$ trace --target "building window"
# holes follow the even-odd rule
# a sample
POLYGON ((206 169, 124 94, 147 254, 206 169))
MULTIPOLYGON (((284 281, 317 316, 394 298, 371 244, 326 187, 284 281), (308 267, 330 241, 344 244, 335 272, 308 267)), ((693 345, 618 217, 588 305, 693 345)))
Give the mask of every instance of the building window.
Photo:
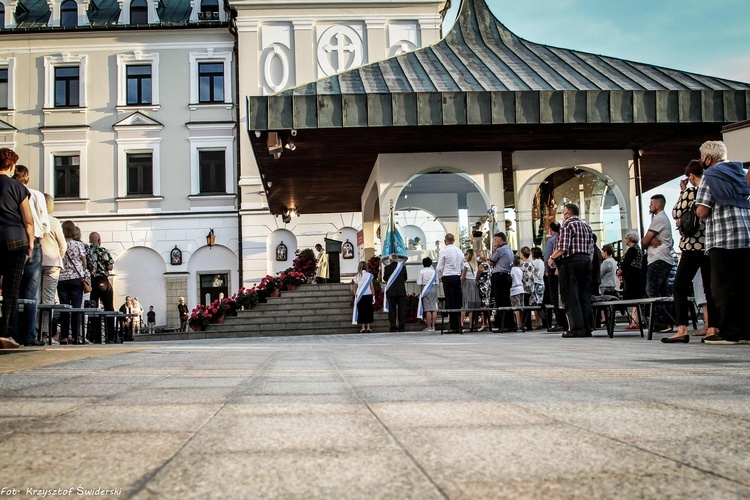
POLYGON ((54 156, 54 169, 55 181, 54 186, 55 198, 80 198, 80 157, 76 155, 70 155, 68 156, 54 156))
POLYGON ((224 103, 224 64, 219 62, 213 62, 211 63, 199 63, 199 103, 224 103))
POLYGON ((8 75, 8 68, 0 68, 0 109, 8 109, 9 84, 8 75))
POLYGON ((5 27, 5 6, 1 1, 0 3, 0 29, 4 29, 5 27))
POLYGON ((153 162, 151 153, 127 153, 127 196, 134 196, 153 195, 153 162))
POLYGON ((199 168, 200 194, 221 194, 226 193, 226 167, 225 154, 224 150, 212 151, 207 151, 203 150, 199 152, 199 168))
POLYGON ((199 19, 206 20, 219 20, 219 5, 218 0, 202 0, 200 9, 200 14, 199 19))
POLYGON ((148 24, 148 4, 146 0, 133 0, 130 4, 130 24, 135 25, 144 24, 148 24))
POLYGON ((127 105, 151 104, 152 77, 151 75, 152 69, 150 64, 146 65, 128 65, 126 68, 127 105))
POLYGON ((55 107, 68 107, 79 106, 79 67, 56 67, 54 70, 55 99, 54 103, 55 107))
POLYGON ((75 0, 66 0, 61 4, 60 11, 60 26, 65 27, 74 27, 78 25, 78 6, 75 0))

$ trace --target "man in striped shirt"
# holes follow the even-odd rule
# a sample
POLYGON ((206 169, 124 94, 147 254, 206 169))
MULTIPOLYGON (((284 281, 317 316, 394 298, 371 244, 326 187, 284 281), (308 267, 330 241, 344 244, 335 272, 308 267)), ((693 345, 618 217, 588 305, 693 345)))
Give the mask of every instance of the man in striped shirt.
POLYGON ((556 264, 559 271, 560 291, 568 322, 568 331, 562 334, 563 338, 580 337, 590 337, 593 329, 593 319, 591 307, 591 273, 592 265, 591 260, 594 250, 593 232, 589 226, 579 218, 580 211, 578 205, 571 203, 563 206, 562 214, 564 219, 554 250, 548 262, 550 266, 556 264))

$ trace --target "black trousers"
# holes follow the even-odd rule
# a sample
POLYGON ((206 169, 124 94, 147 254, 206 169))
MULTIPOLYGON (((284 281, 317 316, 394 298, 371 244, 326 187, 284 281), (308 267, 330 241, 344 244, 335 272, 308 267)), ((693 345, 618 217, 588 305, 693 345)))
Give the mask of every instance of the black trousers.
MULTIPOLYGON (((707 303, 709 321, 713 323, 716 312, 711 291, 711 259, 702 251, 683 251, 680 260, 675 277, 673 288, 674 303, 677 325, 688 325, 688 297, 690 292, 693 279, 700 269, 707 303)), ((706 323, 706 327, 710 326, 706 323)))
POLYGON ((28 246, 28 240, 0 240, 0 275, 3 279, 2 284, 3 292, 2 315, 0 319, 0 337, 12 337, 12 321, 15 315, 19 296, 23 272, 27 254, 28 246))
POLYGON ((590 334, 593 329, 593 317, 591 307, 591 260, 589 256, 584 254, 575 254, 566 258, 559 268, 560 290, 565 311, 568 322, 568 332, 577 335, 590 334))
MULTIPOLYGON (((93 302, 98 306, 98 302, 101 301, 105 311, 114 311, 113 294, 112 286, 107 277, 101 276, 92 277, 92 289, 89 300, 93 302)), ((114 328, 114 318, 106 318, 106 328, 108 341, 113 341, 115 329, 114 328)), ((99 332, 92 332, 92 335, 97 334, 98 336, 99 332)), ((94 322, 98 325, 99 323, 94 322)))
MULTIPOLYGON (((559 276, 552 270, 549 274, 545 274, 544 278, 545 282, 544 303, 552 305, 554 308, 555 321, 557 326, 567 329, 567 321, 565 317, 564 310, 559 307, 559 276)), ((549 328, 553 325, 546 325, 549 328)))
POLYGON ((387 297, 389 309, 388 314, 390 329, 392 332, 397 331, 401 332, 405 331, 406 311, 406 296, 390 296, 392 297, 387 297))
MULTIPOLYGON (((445 305, 446 309, 462 309, 462 293, 460 276, 444 276, 442 280, 445 298, 445 305)), ((450 330, 458 330, 461 328, 460 321, 460 313, 449 313, 450 330)))
MULTIPOLYGON (((495 303, 496 307, 507 307, 511 306, 510 297, 510 292, 512 284, 512 280, 509 273, 493 273, 491 277, 492 292, 495 299, 495 303)), ((501 314, 504 314, 504 327, 509 328, 514 327, 515 321, 513 313, 509 311, 495 315, 495 329, 501 328, 501 314)))
POLYGON ((747 285, 750 280, 750 265, 747 264, 750 259, 750 248, 738 249, 729 249, 713 248, 708 251, 711 263, 711 287, 714 302, 717 313, 717 321, 710 317, 711 326, 718 326, 720 337, 727 340, 750 340, 750 332, 746 327, 747 319, 747 285))

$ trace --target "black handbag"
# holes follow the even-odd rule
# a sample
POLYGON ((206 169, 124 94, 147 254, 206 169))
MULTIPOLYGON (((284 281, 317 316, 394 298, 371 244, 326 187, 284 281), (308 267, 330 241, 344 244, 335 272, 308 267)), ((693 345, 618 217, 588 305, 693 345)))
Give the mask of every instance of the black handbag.
POLYGON ((689 208, 683 212, 680 218, 680 222, 679 231, 682 236, 689 237, 694 236, 700 229, 701 220, 696 213, 696 204, 693 202, 689 208))

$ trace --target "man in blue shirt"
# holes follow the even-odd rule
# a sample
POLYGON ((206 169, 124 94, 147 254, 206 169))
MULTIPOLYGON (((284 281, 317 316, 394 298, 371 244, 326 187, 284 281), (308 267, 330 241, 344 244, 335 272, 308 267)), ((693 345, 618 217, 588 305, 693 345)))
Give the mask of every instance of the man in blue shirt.
MULTIPOLYGON (((491 278, 492 291, 495 301, 495 307, 511 307, 510 294, 512 282, 510 273, 513 263, 513 252, 506 243, 506 235, 502 232, 494 234, 493 247, 494 251, 492 255, 489 259, 493 266, 491 278)), ((506 327, 513 327, 514 323, 513 315, 509 310, 505 314, 505 319, 504 323, 506 327)), ((501 329, 500 313, 495 315, 495 330, 501 329)))

